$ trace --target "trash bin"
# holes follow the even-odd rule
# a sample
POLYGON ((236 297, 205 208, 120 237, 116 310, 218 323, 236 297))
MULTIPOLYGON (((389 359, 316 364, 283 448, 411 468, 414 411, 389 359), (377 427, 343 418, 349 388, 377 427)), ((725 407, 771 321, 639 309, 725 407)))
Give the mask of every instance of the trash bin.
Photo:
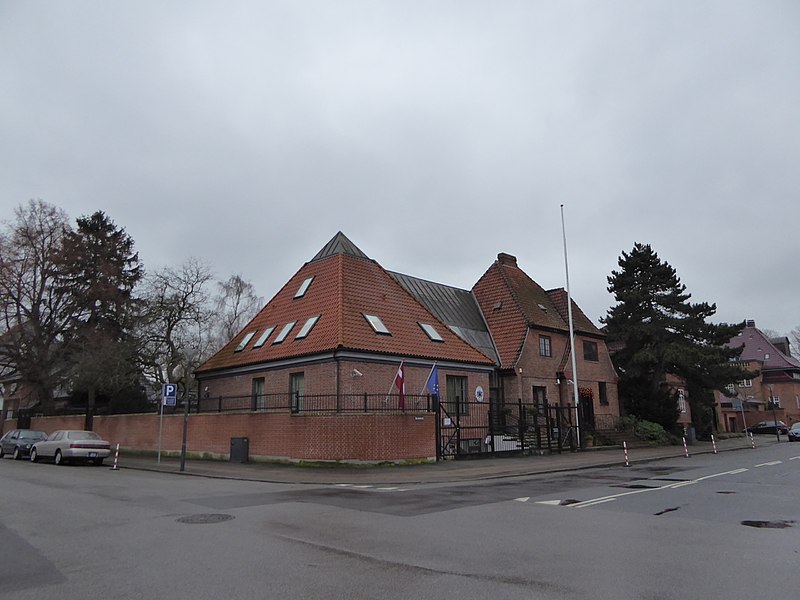
POLYGON ((687 445, 691 445, 695 443, 696 439, 696 434, 694 426, 687 426, 686 429, 686 439, 687 445))
POLYGON ((236 438, 231 438, 230 443, 230 462, 247 463, 249 455, 249 441, 247 437, 240 437, 236 438))

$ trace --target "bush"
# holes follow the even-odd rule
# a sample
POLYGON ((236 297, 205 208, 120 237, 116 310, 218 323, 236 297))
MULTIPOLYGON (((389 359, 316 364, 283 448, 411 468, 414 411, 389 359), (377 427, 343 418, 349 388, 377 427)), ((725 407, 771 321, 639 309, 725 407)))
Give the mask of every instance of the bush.
POLYGON ((621 431, 627 431, 632 432, 637 439, 656 445, 668 445, 674 442, 673 438, 660 424, 640 419, 632 415, 627 415, 619 419, 617 429, 621 431))

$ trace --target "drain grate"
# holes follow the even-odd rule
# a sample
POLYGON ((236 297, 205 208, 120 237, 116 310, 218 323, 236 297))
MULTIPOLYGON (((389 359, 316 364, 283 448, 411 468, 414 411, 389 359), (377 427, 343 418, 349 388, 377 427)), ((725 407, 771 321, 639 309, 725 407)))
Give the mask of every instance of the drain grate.
POLYGON ((780 529, 792 527, 795 521, 774 521, 752 520, 746 520, 741 522, 741 524, 749 527, 760 528, 780 529))
POLYGON ((233 515, 217 513, 212 513, 210 514, 197 514, 181 517, 175 520, 178 522, 186 524, 207 524, 223 522, 234 519, 233 515))

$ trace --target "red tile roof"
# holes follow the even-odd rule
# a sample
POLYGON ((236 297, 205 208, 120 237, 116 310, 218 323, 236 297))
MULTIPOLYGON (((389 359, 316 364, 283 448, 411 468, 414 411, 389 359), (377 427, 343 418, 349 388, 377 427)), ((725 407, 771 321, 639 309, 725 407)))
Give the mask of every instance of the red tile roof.
MULTIPOLYGON (((501 252, 498 258, 474 286, 473 291, 484 315, 498 350, 502 368, 514 367, 522 349, 529 328, 537 328, 568 332, 567 297, 563 288, 547 292, 518 267, 515 257, 501 252)), ((604 336, 576 305, 573 298, 573 322, 575 331, 600 336, 604 336)))
POLYGON ((358 351, 386 355, 486 365, 493 365, 492 361, 454 334, 427 310, 375 261, 346 251, 319 255, 301 268, 239 334, 197 370, 201 372, 265 363, 340 350, 358 351), (364 317, 365 313, 379 317, 390 331, 390 335, 376 333, 364 317), (306 319, 318 315, 319 320, 306 338, 294 339, 306 319), (431 341, 417 322, 433 324, 444 342, 431 341), (283 343, 272 344, 283 326, 293 321, 297 322, 283 343), (267 327, 276 327, 261 348, 253 348, 260 335, 267 327), (309 277, 314 278, 305 295, 299 298, 294 297, 301 284, 309 277), (236 348, 249 332, 256 333, 241 352, 235 352, 236 348))

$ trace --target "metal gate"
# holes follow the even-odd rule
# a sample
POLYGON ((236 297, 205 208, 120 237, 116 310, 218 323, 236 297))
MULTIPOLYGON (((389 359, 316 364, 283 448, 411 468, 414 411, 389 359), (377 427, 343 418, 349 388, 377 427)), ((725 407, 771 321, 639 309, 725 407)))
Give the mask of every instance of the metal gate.
POLYGON ((471 457, 483 455, 512 455, 547 452, 551 453, 577 449, 577 433, 575 425, 575 407, 571 405, 561 406, 539 405, 520 402, 498 406, 476 401, 463 401, 456 397, 455 401, 437 403, 436 412, 437 460, 471 457))

